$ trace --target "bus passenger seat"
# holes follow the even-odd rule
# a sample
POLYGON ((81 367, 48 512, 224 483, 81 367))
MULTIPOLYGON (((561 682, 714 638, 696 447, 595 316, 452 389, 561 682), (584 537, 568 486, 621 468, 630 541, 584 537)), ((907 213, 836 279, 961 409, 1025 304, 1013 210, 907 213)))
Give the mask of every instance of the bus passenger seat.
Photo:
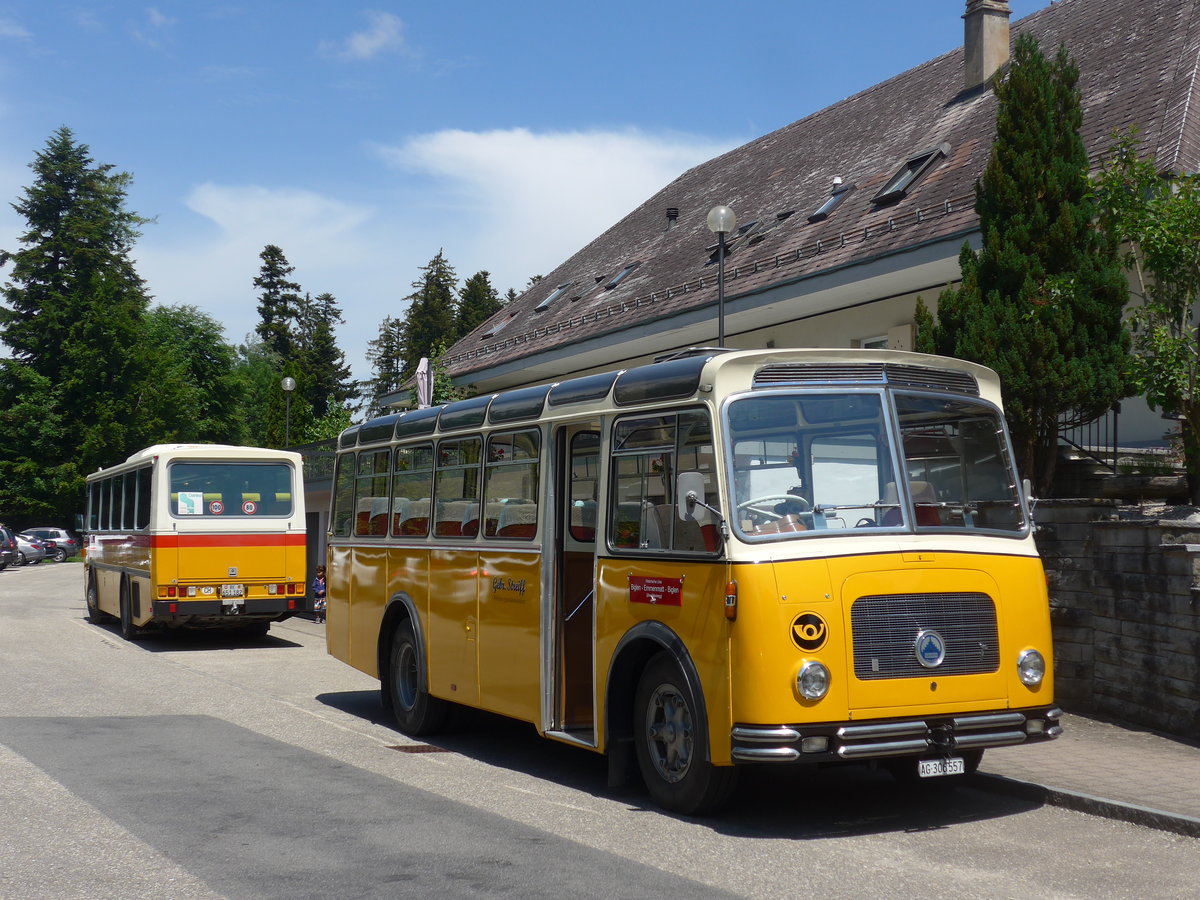
POLYGON ((478 534, 479 526, 479 503, 472 502, 467 504, 463 512, 460 532, 462 536, 474 536, 478 534))
POLYGON ((533 503, 510 503, 504 505, 501 511, 498 525, 497 536, 503 538, 529 539, 535 537, 537 525, 537 505, 533 503))

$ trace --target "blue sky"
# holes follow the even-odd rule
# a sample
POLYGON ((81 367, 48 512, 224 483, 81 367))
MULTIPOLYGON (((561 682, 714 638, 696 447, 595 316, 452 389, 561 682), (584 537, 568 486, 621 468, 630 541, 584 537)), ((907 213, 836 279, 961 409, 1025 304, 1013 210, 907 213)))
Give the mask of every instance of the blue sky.
MULTIPOLYGON (((742 5, 708 0, 586 3, 542 2, 317 2, 313 0, 164 0, 151 4, 120 1, 0 0, 0 248, 14 250, 21 222, 8 205, 30 181, 29 163, 54 129, 66 124, 95 157, 135 176, 128 208, 156 220, 145 227, 134 256, 157 302, 193 304, 214 316, 238 343, 257 323, 253 283, 264 244, 281 246, 305 291, 334 293, 347 315, 338 337, 358 377, 370 374, 363 353, 385 315, 400 315, 420 268, 442 248, 461 280, 484 268, 502 293, 555 266, 685 169, 961 45, 963 0, 852 0, 742 5)), ((1048 0, 1011 0, 1014 20, 1048 5, 1048 0)))

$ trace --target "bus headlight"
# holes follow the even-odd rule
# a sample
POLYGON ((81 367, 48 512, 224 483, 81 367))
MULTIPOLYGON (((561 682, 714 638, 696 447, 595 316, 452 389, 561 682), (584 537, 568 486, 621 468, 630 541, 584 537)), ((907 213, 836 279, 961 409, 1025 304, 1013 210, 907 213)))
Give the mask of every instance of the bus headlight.
POLYGON ((1028 686, 1036 686, 1040 684, 1045 676, 1046 668, 1045 659, 1038 650, 1028 649, 1021 652, 1017 661, 1018 674, 1021 682, 1028 686))
POLYGON ((800 696, 807 700, 813 701, 821 699, 827 694, 830 683, 830 673, 826 666, 817 661, 805 661, 796 677, 796 687, 800 696))

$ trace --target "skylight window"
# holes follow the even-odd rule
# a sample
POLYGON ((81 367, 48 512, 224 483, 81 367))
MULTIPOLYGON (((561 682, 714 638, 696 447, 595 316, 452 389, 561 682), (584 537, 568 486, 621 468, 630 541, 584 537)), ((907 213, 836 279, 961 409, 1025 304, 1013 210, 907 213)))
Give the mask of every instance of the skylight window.
POLYGON ((575 282, 569 282, 558 286, 555 290, 534 307, 534 311, 542 311, 550 306, 568 292, 574 286, 575 282))
POLYGON ((833 189, 830 195, 821 206, 808 217, 809 223, 817 223, 825 220, 856 188, 855 184, 838 185, 833 189))
POLYGON ((873 202, 880 204, 897 201, 904 198, 915 185, 933 166, 937 162, 949 154, 950 146, 944 143, 937 147, 912 157, 907 160, 880 191, 873 197, 873 202))
POLYGON ((639 263, 631 263, 614 276, 605 286, 605 290, 610 290, 616 287, 638 267, 639 263))
POLYGON ((493 324, 480 335, 480 340, 484 340, 493 337, 505 328, 513 318, 512 315, 501 319, 493 324))

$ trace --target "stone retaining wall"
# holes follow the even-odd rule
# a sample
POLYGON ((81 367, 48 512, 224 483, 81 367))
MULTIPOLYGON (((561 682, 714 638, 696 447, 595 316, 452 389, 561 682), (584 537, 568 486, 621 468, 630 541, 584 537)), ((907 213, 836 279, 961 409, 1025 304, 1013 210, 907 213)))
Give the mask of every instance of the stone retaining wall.
POLYGON ((1041 501, 1035 510, 1036 538, 1048 575, 1055 648, 1056 699, 1066 710, 1082 713, 1096 713, 1187 738, 1200 740, 1200 524, 1183 519, 1141 517, 1112 501, 1041 501))

